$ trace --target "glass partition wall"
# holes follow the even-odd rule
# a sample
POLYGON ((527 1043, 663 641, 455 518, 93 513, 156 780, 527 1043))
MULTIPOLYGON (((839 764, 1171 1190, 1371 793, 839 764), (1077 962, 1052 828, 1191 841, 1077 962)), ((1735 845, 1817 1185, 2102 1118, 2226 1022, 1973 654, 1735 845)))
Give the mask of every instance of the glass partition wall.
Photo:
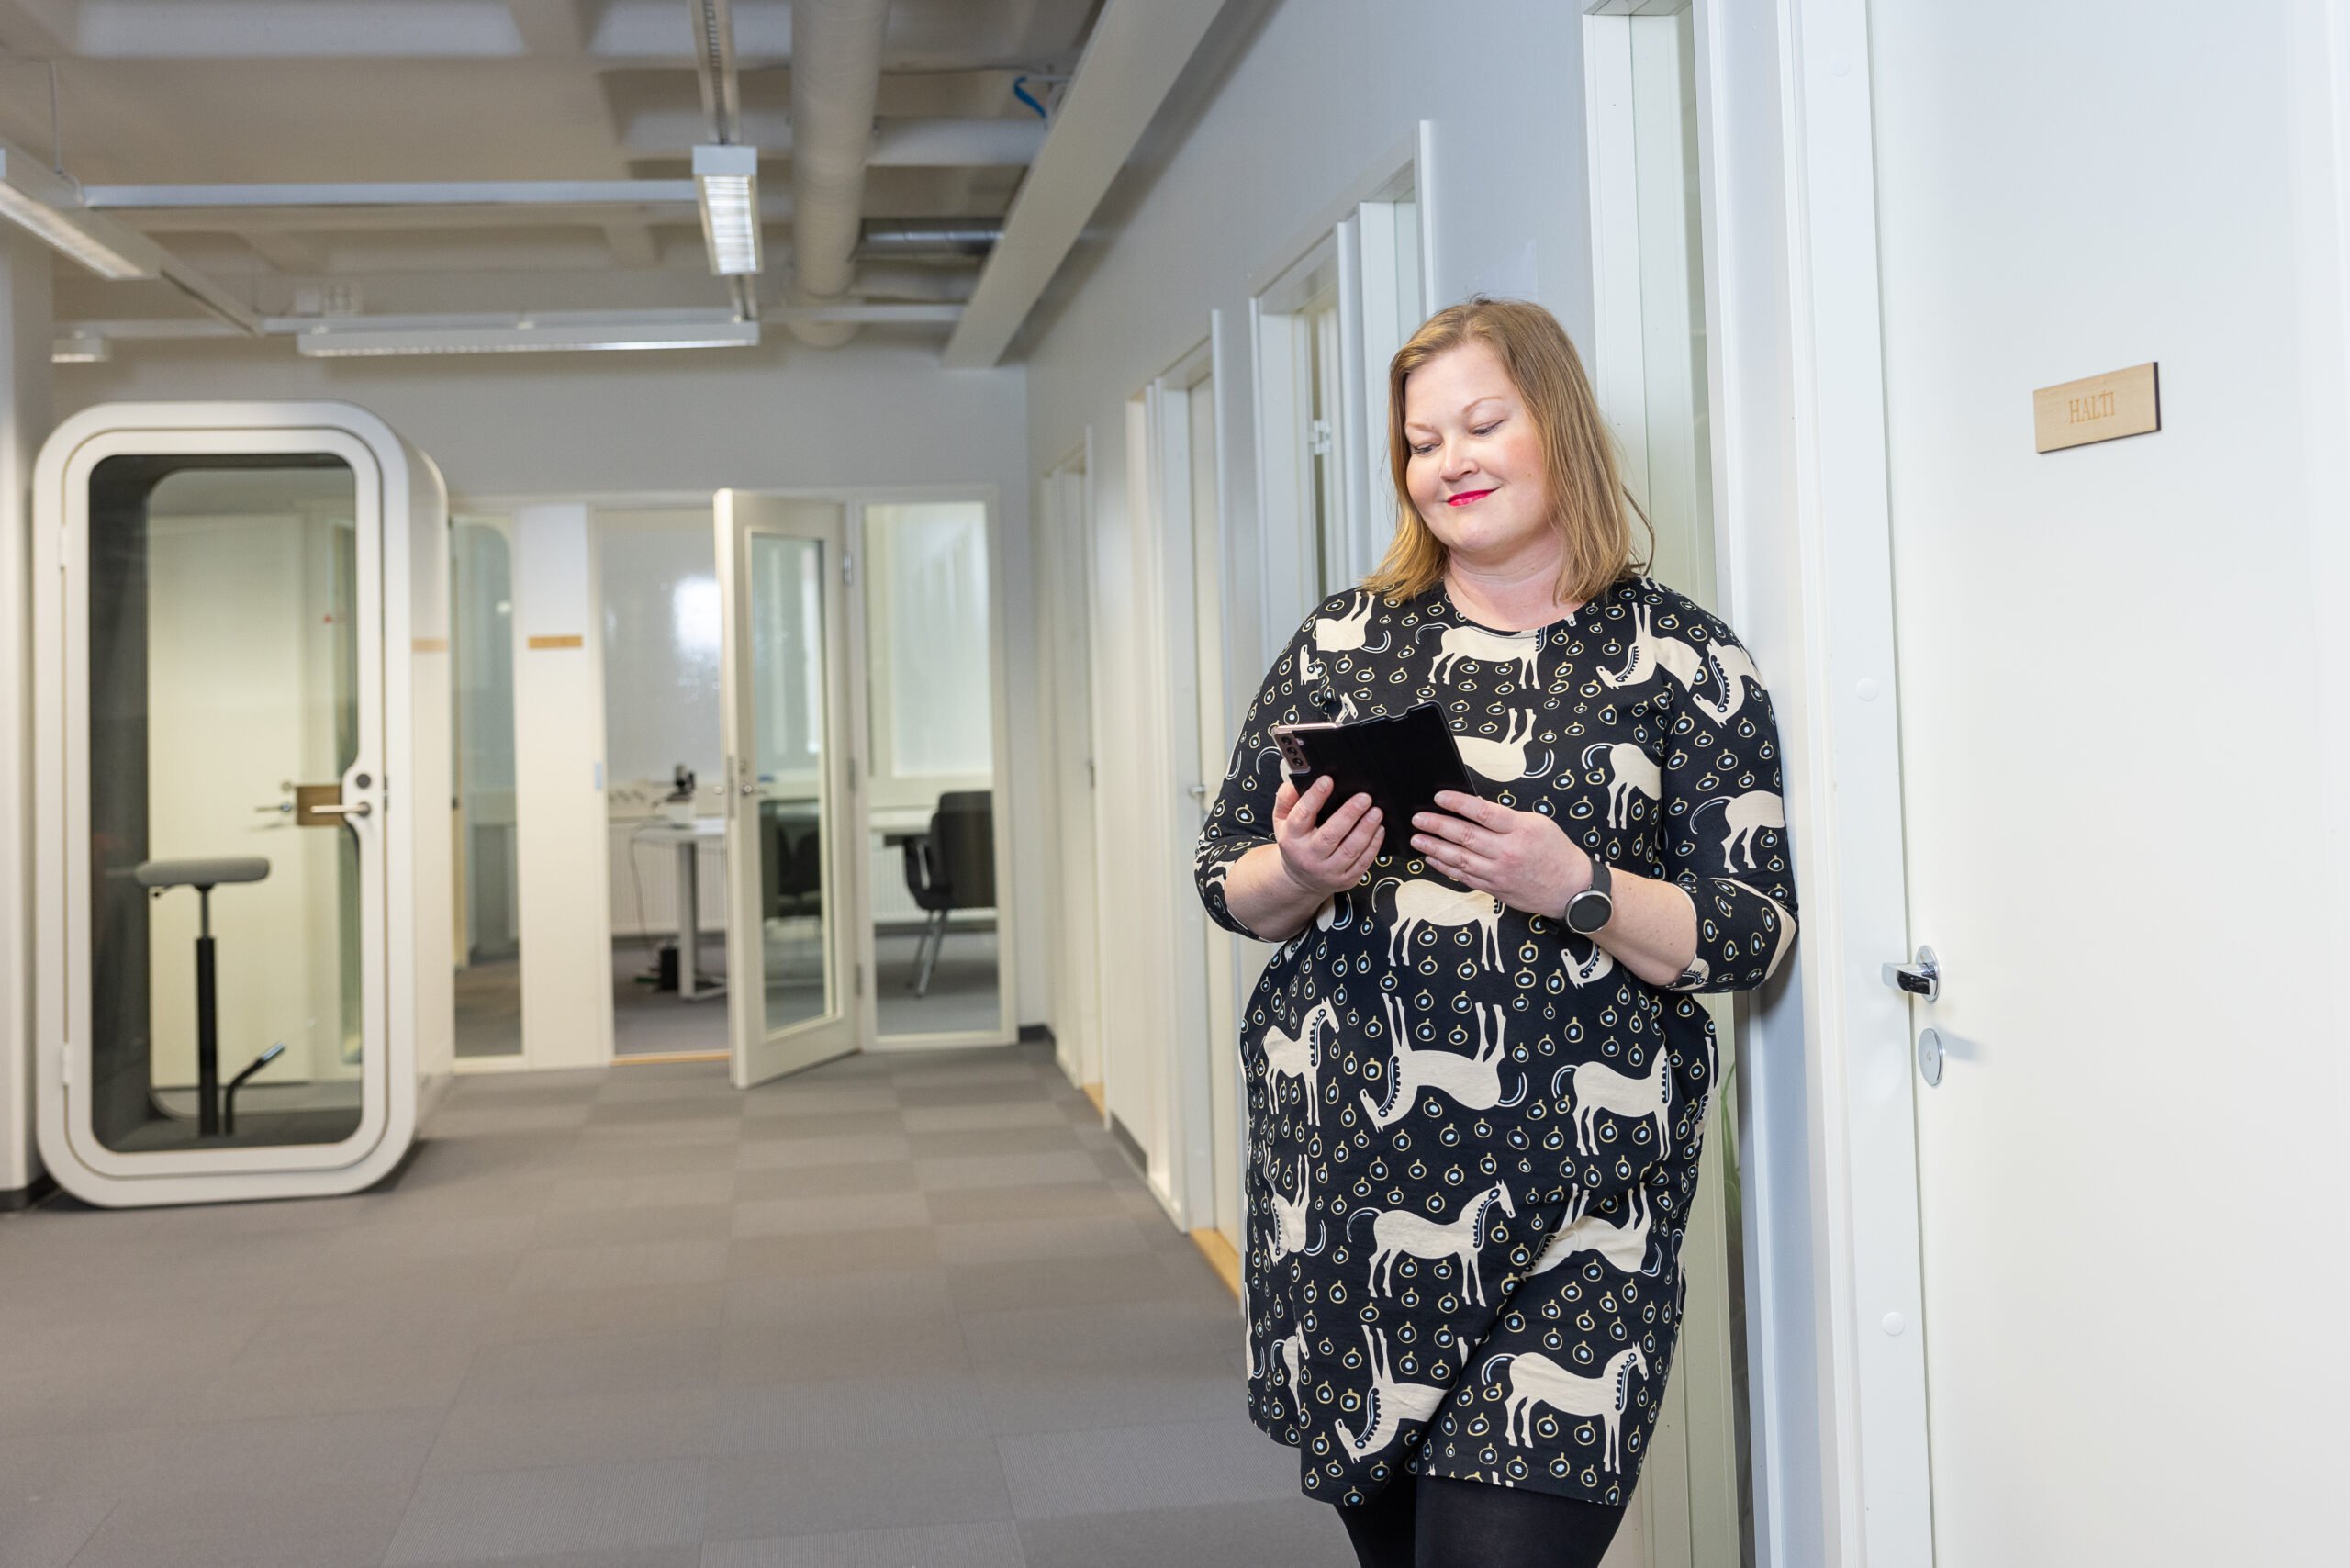
POLYGON ((520 956, 515 765, 513 575, 510 522, 504 517, 462 516, 452 519, 452 632, 456 913, 455 1052, 461 1059, 519 1058, 523 1048, 520 1017, 520 956))
POLYGON ((103 458, 88 485, 89 774, 91 968, 90 1126, 99 1145, 115 1153, 340 1143, 361 1128, 364 1039, 360 846, 342 803, 346 777, 361 754, 356 483, 351 465, 331 454, 138 454, 103 458))
POLYGON ((1002 941, 998 912, 998 846, 1003 819, 998 796, 988 507, 979 499, 865 505, 863 525, 869 879, 878 1035, 994 1037, 1002 1031, 1002 941))

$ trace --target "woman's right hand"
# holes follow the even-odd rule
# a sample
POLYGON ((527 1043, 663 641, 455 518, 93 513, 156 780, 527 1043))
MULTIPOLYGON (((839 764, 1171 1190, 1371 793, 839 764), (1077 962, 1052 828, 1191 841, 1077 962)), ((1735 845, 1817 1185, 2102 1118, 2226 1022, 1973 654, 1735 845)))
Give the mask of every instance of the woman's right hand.
POLYGON ((1319 820, 1334 789, 1333 779, 1325 775, 1301 795, 1292 782, 1284 778, 1274 801, 1274 834, 1287 877, 1302 890, 1320 899, 1357 885, 1375 859, 1382 846, 1382 816, 1367 794, 1357 794, 1324 821, 1319 820))

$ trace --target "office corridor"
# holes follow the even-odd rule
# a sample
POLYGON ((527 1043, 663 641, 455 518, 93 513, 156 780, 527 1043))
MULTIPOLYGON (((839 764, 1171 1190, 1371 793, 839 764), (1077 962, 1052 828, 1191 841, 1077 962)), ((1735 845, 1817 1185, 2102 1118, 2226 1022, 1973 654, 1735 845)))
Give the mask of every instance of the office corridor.
POLYGON ((51 1203, 0 1220, 0 1561, 14 1568, 324 1568, 492 1562, 582 1568, 1099 1568, 1350 1561, 1327 1511, 1296 1495, 1293 1459, 1256 1434, 1242 1415, 1235 1305, 1041 1047, 856 1058, 743 1094, 711 1064, 464 1079, 407 1169, 387 1187, 353 1199, 118 1213, 51 1203))

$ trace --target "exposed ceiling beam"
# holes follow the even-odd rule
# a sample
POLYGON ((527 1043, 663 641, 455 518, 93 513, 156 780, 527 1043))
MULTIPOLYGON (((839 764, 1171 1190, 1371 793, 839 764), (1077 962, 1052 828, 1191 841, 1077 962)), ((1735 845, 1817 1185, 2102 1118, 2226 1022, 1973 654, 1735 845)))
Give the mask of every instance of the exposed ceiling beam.
POLYGON ((256 312, 203 273, 174 261, 165 266, 162 277, 201 308, 248 334, 258 333, 261 321, 256 312))
POLYGON ((1047 139, 1013 201, 1004 229, 942 359, 949 368, 983 368, 998 364, 1225 5, 1226 0, 1107 0, 1055 117, 1047 139))
POLYGON ((256 254, 280 274, 287 276, 315 276, 329 270, 324 249, 309 239, 293 233, 263 231, 240 236, 256 254))
POLYGON ((535 58, 575 58, 584 54, 588 39, 576 0, 507 0, 508 7, 525 50, 535 58))
MULTIPOLYGON (((667 61, 688 58, 693 39, 687 18, 678 16, 678 0, 612 0, 600 12, 589 48, 602 58, 667 61)), ((785 59, 789 51, 789 6, 767 0, 751 3, 738 5, 732 24, 739 57, 746 62, 785 59)))
POLYGON ((659 250, 650 229, 643 223, 615 223, 603 224, 603 233, 616 261, 621 266, 632 270, 645 270, 656 267, 659 263, 659 250))
POLYGON ((1034 164, 1046 141, 1049 127, 1041 119, 887 119, 878 126, 867 162, 873 166, 953 167, 1024 166, 1034 164))
POLYGON ((50 8, 34 4, 29 0, 0 0, 0 50, 26 62, 62 58, 74 52, 71 22, 52 19, 43 13, 50 8))
POLYGON ((149 59, 513 58, 525 52, 523 38, 515 17, 495 4, 417 5, 411 0, 342 0, 336 4, 204 4, 197 0, 80 0, 75 20, 73 52, 93 59, 149 59))

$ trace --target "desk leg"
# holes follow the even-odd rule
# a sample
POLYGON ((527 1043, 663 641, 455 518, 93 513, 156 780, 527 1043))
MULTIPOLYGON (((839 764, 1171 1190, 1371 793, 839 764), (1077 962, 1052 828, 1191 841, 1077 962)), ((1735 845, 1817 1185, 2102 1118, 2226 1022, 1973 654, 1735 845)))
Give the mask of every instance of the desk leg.
POLYGON ((679 844, 678 884, 679 1000, 689 1002, 697 998, 696 973, 699 937, 698 925, 698 857, 696 842, 688 838, 679 844))

